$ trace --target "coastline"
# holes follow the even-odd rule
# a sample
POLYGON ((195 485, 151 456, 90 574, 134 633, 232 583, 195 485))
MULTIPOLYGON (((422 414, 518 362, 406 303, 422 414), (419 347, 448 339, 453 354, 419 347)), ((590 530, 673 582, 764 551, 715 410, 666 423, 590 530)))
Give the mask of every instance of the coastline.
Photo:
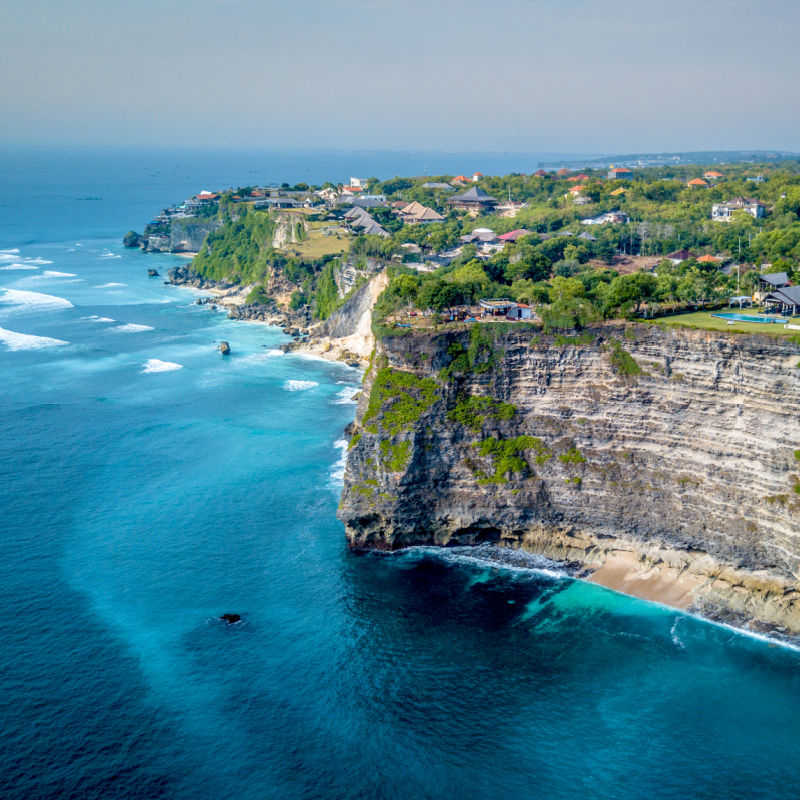
POLYGON ((345 317, 344 330, 336 330, 343 336, 329 333, 331 320, 324 320, 312 323, 307 315, 247 303, 247 298, 253 287, 248 285, 222 284, 196 277, 185 268, 169 271, 167 282, 172 285, 207 292, 210 297, 196 299, 197 305, 208 305, 214 310, 219 306, 227 310, 230 319, 260 323, 280 328, 295 339, 282 346, 285 351, 317 357, 330 362, 342 362, 354 367, 365 368, 375 345, 375 339, 371 327, 371 310, 389 280, 384 271, 378 274, 365 286, 366 292, 360 300, 362 307, 356 307, 353 319, 347 318, 348 304, 343 305, 334 315, 338 313, 345 317))
POLYGON ((780 577, 765 571, 746 570, 720 563, 707 552, 670 550, 655 546, 648 548, 620 539, 606 542, 587 533, 568 534, 560 531, 539 529, 524 536, 520 542, 509 546, 552 559, 570 569, 573 577, 620 593, 687 613, 710 622, 800 646, 800 607, 796 602, 796 589, 780 577))

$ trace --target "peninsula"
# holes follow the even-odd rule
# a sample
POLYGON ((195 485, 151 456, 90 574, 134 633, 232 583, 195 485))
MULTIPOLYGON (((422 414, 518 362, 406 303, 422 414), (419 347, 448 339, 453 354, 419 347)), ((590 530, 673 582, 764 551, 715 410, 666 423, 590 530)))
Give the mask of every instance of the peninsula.
POLYGON ((348 452, 340 515, 352 547, 391 550, 413 545, 496 544, 536 553, 568 566, 575 575, 635 595, 785 638, 800 637, 800 416, 800 162, 780 159, 759 163, 641 165, 628 163, 491 177, 480 174, 351 180, 345 184, 245 187, 201 194, 163 213, 140 234, 128 233, 127 244, 158 252, 197 252, 188 265, 170 271, 170 280, 214 292, 204 303, 229 305, 231 316, 281 324, 295 339, 289 346, 367 367, 348 452))

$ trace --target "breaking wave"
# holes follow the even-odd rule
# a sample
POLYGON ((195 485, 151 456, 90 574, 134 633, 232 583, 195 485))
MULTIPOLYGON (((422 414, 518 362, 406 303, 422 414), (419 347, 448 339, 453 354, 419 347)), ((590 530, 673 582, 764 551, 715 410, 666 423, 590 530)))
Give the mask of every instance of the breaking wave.
POLYGON ((339 391, 333 401, 336 404, 356 404, 357 400, 354 398, 358 391, 358 387, 348 386, 339 391))
POLYGON ((11 305, 18 310, 34 310, 61 309, 72 308, 73 304, 65 298, 47 294, 29 291, 10 289, 3 289, 0 298, 0 303, 11 305))
POLYGON ((340 457, 333 466, 330 473, 331 483, 339 487, 343 483, 348 445, 348 441, 344 439, 339 439, 334 443, 334 447, 340 450, 340 457))
MULTIPOLYGON (((115 328, 113 329, 122 332, 141 332, 153 330, 154 327, 135 323, 128 323, 113 327, 115 328)), ((99 318, 100 321, 106 318, 99 318)))
POLYGON ((5 266, 0 267, 0 270, 8 271, 17 270, 36 270, 39 268, 35 265, 16 262, 5 266))
POLYGON ((157 359, 148 359, 144 365, 144 368, 140 371, 143 373, 158 373, 178 370, 183 368, 183 365, 174 362, 170 362, 157 359))
POLYGON ((67 345, 70 342, 54 338, 20 333, 0 328, 0 340, 8 349, 13 351, 43 349, 47 347, 67 345))
POLYGON ((287 380, 282 387, 288 391, 300 391, 310 389, 318 386, 318 382, 313 381, 295 380, 287 380))
POLYGON ((117 288, 126 287, 128 284, 113 282, 108 283, 92 287, 97 289, 110 288, 117 288))

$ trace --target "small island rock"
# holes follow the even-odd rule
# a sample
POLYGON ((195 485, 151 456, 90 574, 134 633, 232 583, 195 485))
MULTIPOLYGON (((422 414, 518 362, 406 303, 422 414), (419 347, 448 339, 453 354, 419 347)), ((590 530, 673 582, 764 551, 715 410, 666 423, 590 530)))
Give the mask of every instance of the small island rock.
POLYGON ((155 269, 148 269, 147 271, 148 277, 159 277, 159 272, 155 269))
POLYGON ((139 247, 143 241, 143 237, 135 231, 131 230, 127 232, 123 238, 123 244, 125 247, 132 248, 139 247))
POLYGON ((221 615, 220 619, 224 621, 229 625, 234 624, 241 621, 241 616, 237 614, 231 613, 226 613, 221 615))
POLYGON ((229 355, 231 352, 230 344, 226 341, 220 341, 218 349, 222 355, 229 355))

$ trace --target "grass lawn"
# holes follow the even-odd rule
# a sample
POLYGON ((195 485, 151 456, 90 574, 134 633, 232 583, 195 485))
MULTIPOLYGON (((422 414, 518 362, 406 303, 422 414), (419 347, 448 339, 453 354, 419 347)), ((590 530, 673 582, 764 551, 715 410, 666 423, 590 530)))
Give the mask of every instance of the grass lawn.
MULTIPOLYGON (((712 316, 712 312, 704 311, 685 313, 667 317, 663 317, 650 321, 654 324, 671 325, 699 328, 711 330, 725 331, 729 333, 764 333, 775 336, 787 336, 796 335, 800 332, 785 329, 782 323, 761 323, 745 322, 736 320, 733 325, 728 325, 726 319, 712 316)), ((741 313, 757 313, 745 311, 741 313)))
POLYGON ((287 252, 295 251, 299 254, 309 259, 316 259, 329 254, 337 255, 349 251, 350 237, 344 229, 328 221, 307 222, 309 230, 307 239, 302 242, 287 245, 287 252), (326 230, 330 235, 325 235, 326 230))

